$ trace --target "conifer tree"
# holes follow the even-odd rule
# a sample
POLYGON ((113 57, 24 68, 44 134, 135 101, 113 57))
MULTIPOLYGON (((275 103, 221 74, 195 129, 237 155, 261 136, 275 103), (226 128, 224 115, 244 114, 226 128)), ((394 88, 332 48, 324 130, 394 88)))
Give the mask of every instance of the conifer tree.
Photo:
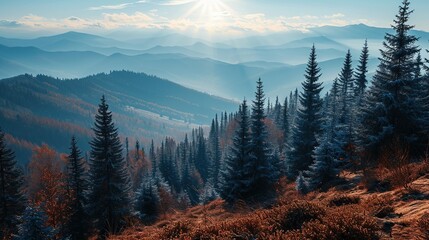
POLYGON ((83 239, 87 238, 88 229, 89 226, 88 215, 85 208, 87 201, 86 196, 88 188, 88 183, 86 177, 85 164, 84 160, 81 156, 81 152, 78 148, 76 139, 73 135, 71 142, 70 153, 68 156, 67 169, 67 187, 69 192, 70 200, 70 216, 68 226, 67 225, 68 230, 69 238, 74 240, 83 239))
POLYGON ((153 223, 157 218, 159 213, 160 197, 158 191, 158 187, 153 178, 152 179, 148 173, 142 179, 138 192, 137 192, 135 209, 137 210, 140 219, 146 223, 153 223))
POLYGON ((232 204, 238 200, 243 199, 246 192, 250 185, 246 179, 246 175, 243 166, 247 163, 255 160, 252 149, 251 139, 249 129, 249 122, 248 109, 246 101, 245 99, 241 105, 237 120, 238 122, 238 127, 235 132, 232 145, 230 148, 221 173, 222 175, 222 184, 220 194, 223 199, 229 204, 232 204))
POLYGON ((319 145, 314 150, 314 163, 310 166, 308 170, 304 172, 302 177, 305 178, 306 190, 312 191, 322 187, 325 184, 330 181, 335 180, 339 172, 339 165, 338 161, 339 157, 344 150, 342 149, 343 145, 337 143, 337 135, 338 133, 337 128, 339 116, 338 102, 340 90, 337 79, 335 79, 329 94, 325 99, 326 103, 324 120, 322 126, 322 133, 318 140, 319 145))
POLYGON ((355 79, 355 95, 360 97, 361 99, 366 89, 368 80, 367 79, 368 66, 369 52, 367 40, 366 39, 359 59, 358 67, 357 65, 354 75, 355 79))
POLYGON ((210 171, 210 179, 211 185, 215 190, 219 190, 219 179, 220 175, 219 175, 221 164, 221 154, 219 134, 219 125, 217 119, 217 114, 216 117, 212 122, 211 128, 209 136, 210 148, 210 159, 211 157, 210 164, 211 162, 210 171))
POLYGON ((346 165, 350 161, 354 154, 353 150, 354 142, 354 137, 353 130, 355 129, 355 125, 354 110, 355 104, 353 84, 353 77, 352 60, 351 56, 350 51, 348 51, 344 63, 343 67, 339 75, 338 80, 339 93, 338 112, 339 116, 336 128, 335 141, 338 146, 338 149, 341 149, 340 158, 344 160, 346 165))
POLYGON ((274 183, 277 179, 279 169, 275 169, 271 161, 272 160, 270 155, 271 151, 268 142, 268 133, 264 121, 266 117, 264 111, 264 106, 265 96, 261 79, 259 79, 257 83, 257 89, 255 93, 255 99, 252 103, 251 128, 251 134, 252 154, 255 158, 251 161, 246 162, 244 169, 247 175, 247 179, 250 183, 248 197, 257 199, 263 197, 270 197, 274 192, 274 183))
POLYGON ((19 230, 17 237, 14 239, 21 240, 49 240, 53 239, 56 233, 54 229, 46 224, 47 220, 47 217, 43 211, 40 207, 27 206, 21 219, 22 223, 18 226, 19 230))
POLYGON ((307 79, 302 83, 303 91, 300 96, 300 107, 297 113, 297 117, 293 131, 292 141, 289 147, 287 159, 287 170, 289 178, 296 178, 299 172, 306 170, 313 162, 312 152, 317 145, 316 136, 321 133, 321 126, 322 120, 321 115, 322 101, 320 97, 320 93, 322 89, 321 85, 318 81, 321 75, 316 58, 316 50, 313 45, 310 55, 306 70, 305 78, 307 79))
POLYGON ((23 191, 24 180, 22 170, 17 165, 13 151, 6 146, 5 139, 5 135, 0 129, 0 239, 8 239, 13 234, 17 233, 16 227, 18 223, 18 217, 23 213, 25 206, 25 197, 23 191))
POLYGON ((109 233, 118 233, 125 225, 125 218, 130 215, 131 205, 131 183, 126 161, 122 155, 122 146, 119 138, 117 129, 113 121, 111 112, 104 96, 103 96, 96 115, 93 129, 95 135, 90 143, 91 147, 90 178, 91 190, 89 196, 89 209, 100 239, 105 239, 109 233))
POLYGON ((415 60, 415 55, 419 52, 419 48, 415 45, 418 39, 408 33, 414 28, 407 23, 412 12, 409 7, 410 3, 408 0, 404 0, 400 8, 393 25, 394 33, 392 34, 386 33, 384 44, 385 49, 381 51, 380 63, 364 102, 362 109, 361 124, 359 133, 360 147, 367 155, 366 159, 372 161, 378 159, 382 153, 382 149, 393 147, 392 144, 399 142, 400 147, 410 148, 413 154, 418 154, 422 152, 417 149, 419 140, 417 133, 421 132, 421 124, 418 117, 422 115, 421 110, 422 104, 418 103, 418 98, 416 93, 418 81, 415 80, 414 75, 416 63, 415 60))

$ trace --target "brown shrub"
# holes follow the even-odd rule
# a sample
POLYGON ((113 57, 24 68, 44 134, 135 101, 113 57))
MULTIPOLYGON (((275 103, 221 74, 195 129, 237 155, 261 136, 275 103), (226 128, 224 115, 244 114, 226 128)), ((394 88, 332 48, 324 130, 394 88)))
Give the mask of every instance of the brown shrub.
POLYGON ((222 222, 203 227, 197 227, 184 237, 186 239, 254 239, 258 238, 260 234, 266 231, 266 227, 263 226, 263 221, 262 221, 253 215, 251 216, 232 219, 222 222))
POLYGON ((429 239, 429 214, 427 213, 426 213, 418 220, 417 225, 420 233, 420 237, 423 239, 429 239))
POLYGON ((177 239, 183 235, 183 234, 187 233, 193 228, 192 224, 188 221, 177 221, 170 225, 167 225, 167 226, 163 228, 158 237, 158 239, 177 239))
POLYGON ((304 223, 312 220, 319 219, 325 214, 325 209, 321 206, 317 204, 311 202, 305 201, 294 201, 289 205, 275 208, 265 213, 267 215, 266 218, 269 222, 269 225, 275 230, 282 230, 287 231, 289 230, 300 229, 304 223))
POLYGON ((383 218, 387 216, 392 213, 394 213, 393 200, 392 196, 388 195, 383 195, 385 196, 373 196, 368 198, 363 205, 370 213, 371 215, 379 218, 383 218))
POLYGON ((339 195, 335 196, 330 199, 329 200, 328 204, 330 207, 337 206, 341 206, 353 204, 359 204, 360 202, 360 197, 356 196, 342 195, 339 195))
POLYGON ((378 233, 380 228, 374 218, 364 214, 353 206, 343 206, 331 210, 320 220, 314 220, 304 223, 300 232, 296 230, 287 232, 283 234, 278 238, 271 238, 274 239, 296 239, 319 240, 341 240, 345 239, 352 240, 376 240, 380 238, 378 233))

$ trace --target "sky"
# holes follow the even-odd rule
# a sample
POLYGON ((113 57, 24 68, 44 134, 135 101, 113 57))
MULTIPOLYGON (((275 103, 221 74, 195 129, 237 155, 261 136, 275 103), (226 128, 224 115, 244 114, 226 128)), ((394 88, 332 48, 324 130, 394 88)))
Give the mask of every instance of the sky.
MULTIPOLYGON (((326 25, 341 26, 360 23, 380 27, 389 27, 402 0, 254 0, 12 0, 0 0, 0 36, 9 37, 33 37, 50 34, 56 34, 71 31, 78 31, 103 35, 108 35, 112 33, 125 32, 143 33, 150 32, 176 32, 190 34, 201 37, 222 36, 231 38, 249 35, 257 35, 296 30, 305 31, 309 28, 326 25)), ((410 21, 417 29, 429 31, 429 17, 426 13, 429 8, 429 0, 411 0, 411 6, 415 11, 410 21)))

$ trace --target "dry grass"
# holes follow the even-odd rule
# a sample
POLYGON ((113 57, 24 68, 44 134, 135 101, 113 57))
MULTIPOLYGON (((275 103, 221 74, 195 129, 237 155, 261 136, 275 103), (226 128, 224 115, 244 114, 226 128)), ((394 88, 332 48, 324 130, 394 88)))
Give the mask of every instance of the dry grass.
POLYGON ((151 226, 139 226, 126 230, 122 236, 115 236, 110 239, 255 239, 269 239, 273 240, 282 239, 365 239, 429 239, 429 180, 426 174, 428 165, 418 164, 412 164, 408 167, 414 172, 412 179, 407 185, 412 186, 413 191, 408 190, 401 186, 393 187, 390 191, 378 192, 369 191, 360 185, 345 191, 341 191, 333 189, 322 193, 317 192, 304 196, 296 194, 293 183, 283 182, 279 189, 278 204, 270 209, 254 209, 243 204, 238 204, 236 210, 227 210, 222 200, 216 200, 204 206, 199 206, 169 214, 151 226))

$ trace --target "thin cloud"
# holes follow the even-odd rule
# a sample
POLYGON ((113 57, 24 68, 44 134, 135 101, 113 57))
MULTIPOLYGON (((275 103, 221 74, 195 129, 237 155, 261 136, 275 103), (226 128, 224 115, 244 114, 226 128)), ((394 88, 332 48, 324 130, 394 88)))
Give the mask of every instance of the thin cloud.
POLYGON ((124 4, 112 5, 106 5, 95 7, 90 7, 89 10, 95 10, 93 11, 100 10, 116 10, 123 9, 130 5, 135 4, 133 3, 122 3, 124 4))
POLYGON ((2 20, 0 20, 0 27, 11 28, 17 28, 22 26, 23 25, 16 21, 2 20))
POLYGON ((173 6, 182 5, 194 2, 196 2, 196 0, 172 0, 162 3, 160 3, 160 5, 169 6, 173 6))

